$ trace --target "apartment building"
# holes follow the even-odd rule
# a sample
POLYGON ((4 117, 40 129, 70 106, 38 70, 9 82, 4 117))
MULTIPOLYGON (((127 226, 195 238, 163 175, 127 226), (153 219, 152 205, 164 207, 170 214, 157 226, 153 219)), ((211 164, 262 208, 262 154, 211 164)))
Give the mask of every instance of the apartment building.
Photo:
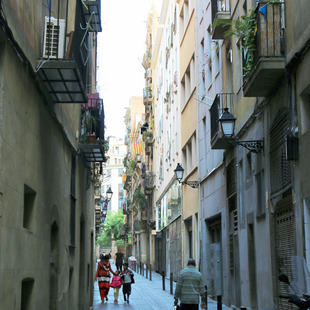
POLYGON ((131 97, 124 119, 127 132, 125 138, 125 143, 127 143, 127 155, 124 163, 126 174, 126 181, 124 184, 125 204, 123 210, 125 217, 125 230, 126 252, 127 256, 135 256, 138 261, 146 263, 148 250, 148 231, 146 225, 147 199, 144 193, 142 173, 145 174, 145 155, 143 151, 143 142, 141 132, 141 128, 145 121, 145 108, 142 97, 131 97))
POLYGON ((179 81, 180 85, 181 139, 181 159, 180 164, 184 170, 184 174, 182 190, 182 254, 183 266, 185 266, 188 259, 191 257, 199 261, 199 187, 193 187, 186 184, 190 181, 198 182, 198 155, 197 104, 196 96, 197 88, 197 81, 196 74, 197 70, 196 43, 196 1, 179 1, 179 31, 180 53, 179 81))
POLYGON ((49 1, 11 1, 3 0, 0 4, 0 140, 1 166, 0 191, 0 289, 1 309, 87 309, 92 303, 94 260, 94 185, 96 177, 95 164, 105 161, 104 126, 104 113, 103 104, 96 90, 96 34, 101 31, 100 10, 100 1, 49 1))
MULTIPOLYGON (((286 273, 292 278, 294 274, 291 264, 291 257, 295 255, 304 256, 308 261, 308 210, 307 197, 308 187, 302 171, 306 171, 303 152, 307 147, 307 108, 306 110, 308 79, 304 74, 307 67, 309 24, 303 17, 309 10, 305 2, 283 1, 279 2, 245 1, 211 1, 211 38, 220 40, 223 71, 222 90, 216 94, 210 110, 211 150, 225 150, 222 163, 224 186, 220 191, 224 198, 216 202, 207 199, 203 209, 204 215, 202 226, 205 225, 205 260, 211 255, 211 260, 205 263, 207 276, 215 276, 214 296, 221 295, 225 304, 252 309, 272 308, 290 309, 291 305, 278 296, 288 293, 286 286, 278 280, 279 273, 286 273), (237 31, 235 20, 242 21, 248 30, 242 33, 237 31), (231 36, 224 36, 228 29, 225 20, 232 21, 231 36), (225 120, 229 122, 234 132, 225 133, 225 120), (216 265, 217 260, 221 265, 220 269, 216 265), (222 270, 220 275, 213 271, 222 270)), ((209 184, 210 192, 218 187, 209 184)))

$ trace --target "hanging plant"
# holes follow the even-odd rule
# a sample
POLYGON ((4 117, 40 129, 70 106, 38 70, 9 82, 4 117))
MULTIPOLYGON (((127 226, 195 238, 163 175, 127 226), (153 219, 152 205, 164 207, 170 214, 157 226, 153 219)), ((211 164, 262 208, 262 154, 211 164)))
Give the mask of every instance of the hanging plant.
POLYGON ((139 211, 145 210, 147 201, 146 197, 142 191, 138 189, 137 188, 134 194, 133 200, 134 202, 137 206, 139 211))

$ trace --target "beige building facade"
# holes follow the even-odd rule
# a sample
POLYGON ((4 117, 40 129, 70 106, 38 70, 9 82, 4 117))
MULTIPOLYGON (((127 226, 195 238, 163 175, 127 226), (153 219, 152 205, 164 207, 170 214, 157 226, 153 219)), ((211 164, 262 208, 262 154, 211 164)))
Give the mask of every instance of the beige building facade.
POLYGON ((95 242, 94 217, 94 180, 95 176, 94 162, 104 162, 104 113, 102 101, 97 95, 86 96, 95 92, 96 43, 89 55, 78 49, 84 34, 86 38, 85 44, 93 42, 97 32, 101 30, 100 19, 100 0, 91 10, 98 10, 92 24, 86 24, 89 20, 88 11, 79 1, 4 1, 0 5, 0 155, 0 289, 1 309, 87 309, 92 304, 95 242), (97 139, 91 145, 86 138, 86 130, 97 139), (94 121, 91 129, 85 121, 92 114, 94 121), (80 24, 88 30, 81 31, 80 24))

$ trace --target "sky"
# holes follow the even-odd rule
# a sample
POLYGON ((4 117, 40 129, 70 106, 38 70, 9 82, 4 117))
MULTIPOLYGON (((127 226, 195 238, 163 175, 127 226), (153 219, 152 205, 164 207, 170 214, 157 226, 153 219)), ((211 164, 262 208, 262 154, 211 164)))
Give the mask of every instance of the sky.
POLYGON ((125 126, 124 121, 125 109, 129 104, 130 96, 143 96, 144 78, 144 69, 141 63, 143 59, 143 55, 146 50, 146 23, 151 0, 101 0, 101 17, 102 31, 98 36, 98 90, 104 103, 106 130, 106 137, 111 136, 115 136, 119 138, 124 138, 125 134, 125 126))

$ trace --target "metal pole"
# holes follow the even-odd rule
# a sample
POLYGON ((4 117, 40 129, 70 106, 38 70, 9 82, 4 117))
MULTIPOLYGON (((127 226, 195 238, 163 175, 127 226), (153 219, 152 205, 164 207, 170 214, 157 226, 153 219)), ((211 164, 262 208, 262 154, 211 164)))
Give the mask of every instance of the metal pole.
POLYGON ((152 267, 150 263, 149 267, 150 271, 150 281, 152 281, 152 267))
POLYGON ((164 291, 165 289, 165 271, 162 271, 162 285, 164 291))
POLYGON ((205 300, 206 308, 205 309, 207 310, 208 308, 208 300, 206 299, 208 299, 207 295, 208 297, 207 292, 207 286, 205 286, 205 300))
POLYGON ((148 264, 146 264, 146 279, 148 279, 148 264))
POLYGON ((173 273, 170 273, 170 294, 173 295, 173 273))
POLYGON ((144 276, 144 263, 142 263, 142 276, 144 276))
POLYGON ((222 297, 223 296, 219 295, 217 297, 217 310, 222 310, 222 297))

